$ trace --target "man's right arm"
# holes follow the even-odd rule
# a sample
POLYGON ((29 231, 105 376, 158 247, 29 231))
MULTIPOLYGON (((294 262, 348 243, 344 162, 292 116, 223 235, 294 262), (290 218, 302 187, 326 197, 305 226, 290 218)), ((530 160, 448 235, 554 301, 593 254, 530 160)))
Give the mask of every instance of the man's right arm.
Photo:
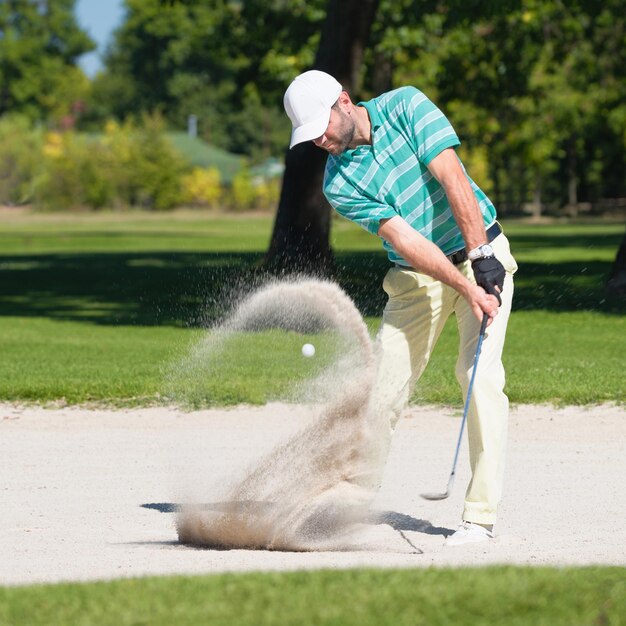
POLYGON ((453 288, 463 296, 469 303, 477 319, 482 320, 483 313, 487 313, 491 319, 498 313, 498 301, 495 296, 487 294, 485 290, 468 280, 449 260, 438 247, 414 229, 401 217, 397 215, 389 219, 380 220, 378 235, 390 243, 398 254, 408 262, 416 270, 440 281, 453 288))

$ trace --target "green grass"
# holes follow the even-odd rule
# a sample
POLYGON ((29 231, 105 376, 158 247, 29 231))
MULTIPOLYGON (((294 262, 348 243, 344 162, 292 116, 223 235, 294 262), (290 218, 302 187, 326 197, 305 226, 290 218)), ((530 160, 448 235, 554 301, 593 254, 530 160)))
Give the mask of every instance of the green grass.
POLYGON ((490 567, 461 569, 361 570, 151 578, 87 584, 68 584, 0 589, 0 624, 14 626, 93 625, 130 626, 189 625, 206 624, 230 626, 258 625, 415 626, 459 625, 612 626, 623 624, 626 613, 626 582, 624 568, 531 568, 490 567))
MULTIPOLYGON (((626 399, 623 369, 626 326, 624 319, 588 311, 576 312, 517 311, 510 319, 504 356, 507 379, 506 391, 511 403, 593 404, 603 402, 622 402, 626 399)), ((454 374, 458 336, 454 323, 449 323, 413 396, 413 402, 458 404, 462 401, 457 389, 454 374)))
MULTIPOLYGON (((94 326, 90 324, 50 320, 45 318, 3 317, 2 339, 3 357, 1 362, 0 397, 7 399, 53 402, 84 403, 107 400, 114 403, 123 398, 122 404, 146 404, 158 401, 162 386, 163 363, 182 357, 184 346, 180 330, 169 327, 94 326)), ((188 339, 193 340, 194 332, 188 339)))
MULTIPOLYGON (((0 226, 0 346, 0 400, 22 401, 108 402, 115 404, 153 403, 182 391, 175 373, 185 367, 190 348, 207 334, 201 329, 223 319, 238 296, 263 279, 257 268, 270 237, 273 217, 266 215, 219 216, 190 211, 173 214, 130 213, 7 215, 0 226)), ((516 295, 505 352, 508 394, 513 402, 547 402, 585 404, 606 401, 624 402, 622 367, 626 344, 624 302, 604 294, 603 286, 623 233, 622 224, 603 223, 532 225, 511 222, 504 225, 520 267, 516 280, 516 295)), ((256 333, 240 338, 240 343, 225 352, 214 369, 197 368, 193 390, 182 390, 200 404, 260 403, 282 397, 294 383, 311 374, 312 366, 321 364, 324 350, 311 362, 300 357, 299 348, 305 337, 256 333)), ((364 314, 374 334, 385 299, 380 285, 388 264, 376 239, 344 220, 333 221, 333 241, 337 263, 337 279, 364 314)), ((454 376, 457 335, 451 319, 412 400, 459 405, 460 396, 454 376)))
POLYGON ((103 253, 114 254, 152 252, 196 252, 261 253, 269 243, 273 219, 267 215, 238 215, 220 216, 201 211, 182 211, 174 213, 157 213, 130 211, 122 213, 107 212, 87 213, 49 213, 17 215, 13 218, 3 215, 0 230, 1 253, 3 257, 16 258, 64 253, 69 254, 86 254, 103 253))

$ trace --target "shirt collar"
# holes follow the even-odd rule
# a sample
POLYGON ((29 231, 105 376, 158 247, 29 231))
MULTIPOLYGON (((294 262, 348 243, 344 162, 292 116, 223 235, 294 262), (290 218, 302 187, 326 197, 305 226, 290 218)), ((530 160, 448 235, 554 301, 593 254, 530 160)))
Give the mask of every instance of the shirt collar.
POLYGON ((382 123, 376 106, 373 100, 365 102, 359 102, 357 106, 363 106, 367 111, 369 115, 370 120, 372 127, 372 138, 374 138, 374 135, 380 127, 382 123))

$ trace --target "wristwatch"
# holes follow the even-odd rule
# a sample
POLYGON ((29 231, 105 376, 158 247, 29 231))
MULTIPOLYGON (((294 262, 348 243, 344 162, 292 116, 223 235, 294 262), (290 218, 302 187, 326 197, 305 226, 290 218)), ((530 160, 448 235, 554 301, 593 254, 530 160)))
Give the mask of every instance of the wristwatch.
POLYGON ((489 244, 483 244, 468 252, 468 260, 473 261, 482 258, 495 256, 494 255, 493 247, 489 244))

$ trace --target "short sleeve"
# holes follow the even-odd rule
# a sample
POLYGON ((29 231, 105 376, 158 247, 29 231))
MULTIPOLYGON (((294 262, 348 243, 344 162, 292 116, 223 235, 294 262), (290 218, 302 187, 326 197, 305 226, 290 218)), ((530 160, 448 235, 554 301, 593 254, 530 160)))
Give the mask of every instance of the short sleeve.
POLYGON ((460 145, 460 140, 449 121, 440 109, 419 90, 411 88, 407 94, 408 98, 406 108, 408 123, 411 126, 416 153, 420 162, 427 166, 433 159, 445 149, 460 145))

